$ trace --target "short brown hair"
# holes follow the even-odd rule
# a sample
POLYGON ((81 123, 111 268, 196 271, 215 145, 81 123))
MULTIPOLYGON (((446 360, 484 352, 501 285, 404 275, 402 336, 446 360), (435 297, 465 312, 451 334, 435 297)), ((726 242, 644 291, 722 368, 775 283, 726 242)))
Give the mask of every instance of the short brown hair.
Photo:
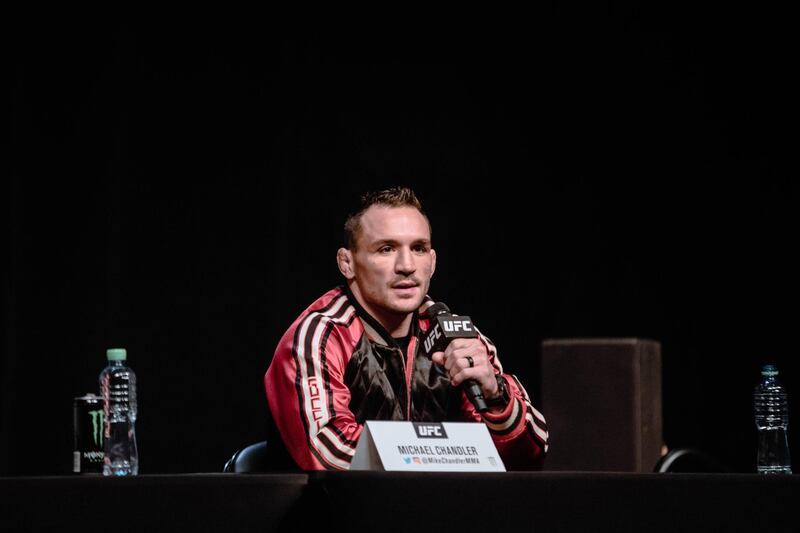
POLYGON ((348 216, 344 225, 344 243, 347 248, 353 250, 355 247, 357 235, 361 228, 360 218, 366 210, 373 205, 381 205, 391 207, 400 207, 407 206, 416 208, 425 218, 428 223, 429 229, 431 228, 430 222, 427 216, 423 210, 421 204, 414 191, 407 187, 395 187, 374 192, 368 192, 362 195, 360 199, 360 208, 348 216))

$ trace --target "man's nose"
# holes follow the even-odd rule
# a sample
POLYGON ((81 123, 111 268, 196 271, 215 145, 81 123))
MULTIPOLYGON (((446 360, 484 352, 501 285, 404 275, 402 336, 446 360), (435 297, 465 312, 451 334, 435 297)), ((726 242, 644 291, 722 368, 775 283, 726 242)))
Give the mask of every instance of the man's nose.
POLYGON ((413 256, 410 249, 400 249, 399 253, 397 254, 397 258, 395 266, 395 270, 398 272, 407 273, 413 273, 415 270, 415 265, 413 260, 413 256))

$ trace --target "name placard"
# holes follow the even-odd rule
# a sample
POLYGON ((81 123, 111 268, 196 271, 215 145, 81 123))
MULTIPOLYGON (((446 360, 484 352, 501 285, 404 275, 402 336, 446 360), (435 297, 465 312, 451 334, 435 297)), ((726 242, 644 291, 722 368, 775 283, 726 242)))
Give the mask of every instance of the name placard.
POLYGON ((367 421, 360 437, 351 465, 350 470, 409 471, 492 472, 504 472, 505 468, 485 425, 481 423, 447 422, 367 421))

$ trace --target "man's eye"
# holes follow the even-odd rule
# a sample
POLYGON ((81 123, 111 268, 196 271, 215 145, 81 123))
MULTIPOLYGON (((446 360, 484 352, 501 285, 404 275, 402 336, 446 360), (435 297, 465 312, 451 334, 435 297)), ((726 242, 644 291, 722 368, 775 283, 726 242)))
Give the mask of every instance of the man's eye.
POLYGON ((392 248, 389 246, 384 246, 377 250, 381 253, 388 253, 392 251, 392 248))
POLYGON ((413 250, 418 253, 425 253, 428 251, 427 247, 423 245, 415 246, 413 250))

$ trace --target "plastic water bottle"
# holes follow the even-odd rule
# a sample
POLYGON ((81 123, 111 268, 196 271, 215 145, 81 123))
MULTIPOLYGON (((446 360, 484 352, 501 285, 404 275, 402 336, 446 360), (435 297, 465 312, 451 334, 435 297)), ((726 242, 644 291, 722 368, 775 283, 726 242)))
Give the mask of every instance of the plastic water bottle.
POLYGON ((755 420, 758 432, 757 472, 765 474, 791 474, 791 464, 787 437, 788 421, 788 402, 787 393, 777 379, 778 371, 774 365, 764 365, 761 371, 761 381, 755 389, 754 395, 755 420))
POLYGON ((104 455, 103 476, 125 476, 138 474, 138 454, 136 441, 135 426, 137 414, 136 381, 135 373, 126 364, 126 349, 107 349, 108 366, 100 373, 99 379, 104 411, 104 455))

